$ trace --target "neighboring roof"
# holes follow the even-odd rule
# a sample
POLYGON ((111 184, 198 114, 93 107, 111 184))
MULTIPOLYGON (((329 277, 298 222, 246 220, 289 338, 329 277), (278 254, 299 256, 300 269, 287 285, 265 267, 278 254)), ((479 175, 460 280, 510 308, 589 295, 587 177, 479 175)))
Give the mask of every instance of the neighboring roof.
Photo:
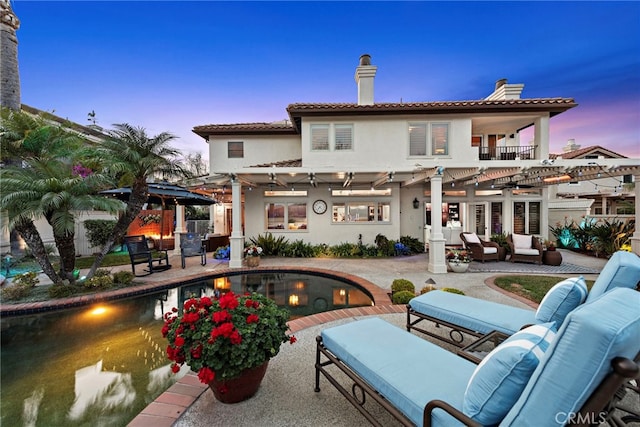
POLYGON ((585 156, 596 154, 604 156, 607 158, 628 158, 625 156, 600 146, 591 146, 559 154, 550 154, 549 157, 551 159, 557 158, 568 159, 574 159, 585 158, 585 156))
POLYGON ((533 98, 531 99, 451 101, 436 102, 396 103, 376 103, 372 105, 360 105, 356 103, 298 103, 290 104, 286 109, 292 121, 268 123, 216 124, 197 126, 193 127, 193 132, 204 138, 209 135, 272 134, 295 134, 299 133, 301 117, 308 116, 355 115, 389 115, 412 114, 440 114, 526 112, 549 112, 552 117, 578 105, 573 98, 533 98))
POLYGON ((21 104, 21 109, 26 112, 35 115, 41 115, 47 119, 63 125, 78 132, 97 138, 99 140, 103 140, 109 136, 106 133, 92 127, 84 126, 79 124, 55 115, 49 112, 32 107, 25 104, 21 104))

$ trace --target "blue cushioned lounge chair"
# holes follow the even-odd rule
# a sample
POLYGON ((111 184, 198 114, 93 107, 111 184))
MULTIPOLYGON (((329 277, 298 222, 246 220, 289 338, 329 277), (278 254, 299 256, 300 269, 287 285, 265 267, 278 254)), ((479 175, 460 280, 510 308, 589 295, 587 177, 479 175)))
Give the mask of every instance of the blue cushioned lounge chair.
POLYGON ((583 302, 590 302, 613 288, 622 287, 636 289, 640 281, 640 257, 630 252, 619 251, 613 254, 599 275, 586 299, 576 300, 580 291, 574 286, 571 290, 563 289, 558 292, 550 292, 541 303, 538 311, 531 310, 436 290, 424 294, 412 299, 407 306, 407 320, 406 327, 408 331, 415 330, 459 347, 464 347, 465 336, 481 337, 495 330, 510 336, 525 325, 541 323, 554 320, 558 326, 562 323, 563 316, 583 302), (448 329, 448 335, 435 333, 431 330, 421 327, 420 323, 426 320, 448 329), (552 311, 551 316, 543 311, 552 311))
POLYGON ((578 425, 598 424, 610 416, 608 410, 617 390, 640 372, 634 360, 640 352, 640 293, 630 289, 617 288, 572 311, 555 332, 552 323, 535 325, 518 332, 496 348, 478 365, 374 316, 323 330, 317 341, 315 392, 320 392, 320 375, 324 376, 374 425, 381 426, 379 420, 368 411, 365 399, 373 399, 404 425, 430 426, 489 425, 512 426, 560 426, 579 419, 578 425))

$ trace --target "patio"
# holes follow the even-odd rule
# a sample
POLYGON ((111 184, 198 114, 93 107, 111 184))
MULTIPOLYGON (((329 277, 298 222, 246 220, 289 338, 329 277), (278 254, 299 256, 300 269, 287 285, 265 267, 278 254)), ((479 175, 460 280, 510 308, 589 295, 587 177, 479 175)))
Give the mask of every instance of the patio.
MULTIPOLYGON (((290 322, 298 341, 295 345, 282 347, 280 354, 272 360, 262 385, 255 397, 241 404, 227 405, 216 402, 212 394, 191 374, 150 404, 129 426, 254 426, 258 420, 261 425, 323 425, 342 426, 365 425, 366 421, 348 402, 326 383, 321 382, 322 392, 313 392, 315 351, 315 338, 323 328, 351 321, 361 316, 376 315, 402 328, 406 318, 404 306, 392 306, 386 301, 376 307, 329 312, 290 322)), ((565 262, 559 267, 522 264, 513 264, 508 262, 486 263, 484 271, 477 270, 464 274, 432 274, 426 271, 426 254, 400 258, 367 260, 321 258, 263 258, 262 266, 291 265, 302 267, 322 268, 359 276, 372 282, 386 291, 396 277, 413 281, 419 290, 428 278, 432 278, 438 287, 456 287, 469 295, 519 307, 527 307, 526 303, 507 295, 491 285, 493 276, 497 273, 523 272, 528 273, 557 274, 561 276, 580 274, 589 279, 595 279, 606 260, 588 257, 562 250, 565 262), (517 272, 513 268, 527 270, 517 272)), ((399 424, 380 408, 379 418, 386 426, 399 424)), ((226 268, 226 264, 213 264, 210 259, 204 269, 226 268)), ((190 263, 193 272, 201 266, 190 263)))

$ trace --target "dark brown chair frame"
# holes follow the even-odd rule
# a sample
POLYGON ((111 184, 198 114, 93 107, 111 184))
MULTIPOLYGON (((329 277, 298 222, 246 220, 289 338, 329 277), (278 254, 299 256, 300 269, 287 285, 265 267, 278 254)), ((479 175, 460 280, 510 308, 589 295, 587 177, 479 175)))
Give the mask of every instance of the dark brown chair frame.
POLYGON ((512 237, 511 233, 507 238, 507 242, 510 248, 510 262, 531 262, 536 263, 541 265, 543 256, 543 248, 541 242, 535 236, 531 236, 532 240, 532 249, 538 249, 539 255, 531 255, 515 254, 515 248, 512 237))
POLYGON ((124 240, 129 254, 132 269, 134 276, 139 277, 145 276, 157 271, 163 271, 171 268, 167 250, 158 250, 155 257, 148 245, 148 239, 143 235, 138 235, 136 236, 125 236, 124 240), (135 265, 142 264, 147 265, 146 274, 136 275, 135 265), (157 266, 153 264, 157 262, 157 266))
POLYGON ((460 234, 460 238, 467 249, 471 251, 473 260, 482 262, 494 260, 499 261, 500 246, 497 242, 485 241, 479 238, 480 243, 470 243, 465 239, 464 235, 473 233, 468 233, 462 232, 460 234), (484 247, 492 247, 496 248, 496 252, 488 254, 484 253, 484 247))

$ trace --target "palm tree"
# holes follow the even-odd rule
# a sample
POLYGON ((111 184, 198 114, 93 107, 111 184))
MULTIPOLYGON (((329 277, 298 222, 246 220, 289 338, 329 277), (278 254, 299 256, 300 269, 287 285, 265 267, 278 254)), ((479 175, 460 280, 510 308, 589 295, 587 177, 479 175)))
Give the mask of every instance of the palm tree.
POLYGON ((0 199, 0 209, 7 211, 10 228, 14 228, 26 242, 46 275, 56 284, 74 281, 73 272, 75 268, 75 221, 79 211, 94 209, 116 212, 122 203, 96 195, 98 191, 109 185, 109 177, 82 166, 82 174, 75 167, 90 159, 85 155, 89 152, 83 148, 86 142, 80 135, 61 125, 53 124, 44 117, 31 116, 23 112, 3 109, 1 113, 0 138, 3 159, 19 159, 21 162, 11 162, 0 169, 0 179, 2 183, 2 195, 0 199), (59 272, 55 271, 34 221, 44 218, 51 227, 60 259, 59 272))
POLYGON ((177 137, 166 131, 152 137, 148 136, 144 128, 136 127, 126 124, 114 124, 114 130, 110 131, 110 138, 102 143, 97 150, 100 161, 103 165, 113 176, 118 186, 131 186, 131 192, 124 211, 120 215, 110 238, 103 247, 101 252, 97 256, 88 274, 88 278, 94 274, 105 256, 116 241, 122 240, 131 222, 137 217, 148 198, 148 180, 154 178, 167 179, 173 177, 184 177, 184 171, 178 160, 179 151, 168 144, 177 137))

